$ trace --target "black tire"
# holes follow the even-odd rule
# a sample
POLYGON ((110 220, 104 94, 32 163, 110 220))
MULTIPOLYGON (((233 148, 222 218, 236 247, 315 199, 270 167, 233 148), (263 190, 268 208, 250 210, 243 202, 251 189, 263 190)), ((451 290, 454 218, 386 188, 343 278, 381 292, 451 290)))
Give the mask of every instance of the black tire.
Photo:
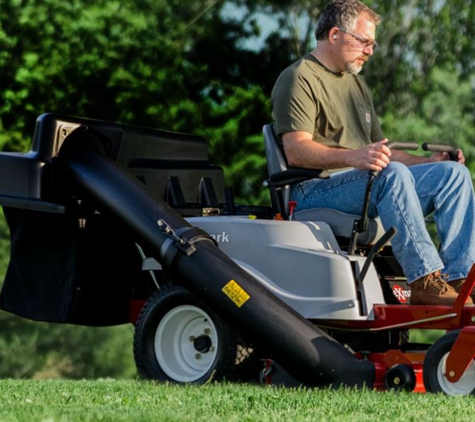
POLYGON ((385 378, 385 385, 388 390, 399 391, 413 391, 416 385, 416 376, 413 368, 407 365, 401 364, 396 364, 389 369, 386 373, 385 378))
POLYGON ((458 382, 452 384, 445 376, 445 363, 449 353, 461 330, 453 330, 440 338, 430 347, 424 360, 423 369, 423 379, 425 388, 427 392, 438 393, 444 393, 451 396, 462 395, 475 395, 475 361, 472 360, 468 367, 458 382))
MULTIPOLYGON (((150 297, 142 309, 136 324, 134 338, 134 357, 139 374, 146 378, 166 382, 202 384, 209 381, 234 380, 238 378, 240 365, 245 359, 241 363, 237 359, 238 355, 239 336, 225 322, 183 287, 167 284, 150 297)), ((239 347, 241 353, 243 347, 239 347)))

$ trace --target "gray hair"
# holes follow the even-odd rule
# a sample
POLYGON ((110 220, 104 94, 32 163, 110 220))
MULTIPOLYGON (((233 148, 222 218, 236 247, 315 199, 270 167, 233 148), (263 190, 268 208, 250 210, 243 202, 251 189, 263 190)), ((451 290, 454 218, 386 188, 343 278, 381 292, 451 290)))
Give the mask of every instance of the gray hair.
POLYGON ((315 33, 316 41, 326 39, 331 28, 336 27, 342 27, 349 30, 353 29, 356 19, 362 14, 366 14, 370 20, 374 22, 375 26, 379 24, 382 17, 360 1, 358 0, 332 0, 323 10, 317 23, 317 27, 315 33))

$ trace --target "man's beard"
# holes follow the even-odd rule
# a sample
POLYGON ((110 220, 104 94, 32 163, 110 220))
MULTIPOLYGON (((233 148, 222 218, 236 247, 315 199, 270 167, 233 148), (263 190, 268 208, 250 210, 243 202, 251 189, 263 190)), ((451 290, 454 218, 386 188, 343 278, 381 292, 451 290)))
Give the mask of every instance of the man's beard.
POLYGON ((357 74, 362 70, 363 66, 363 64, 358 64, 356 63, 360 60, 362 60, 365 62, 368 60, 365 58, 360 57, 351 62, 347 62, 345 66, 345 69, 347 73, 352 74, 357 74))
POLYGON ((357 74, 362 70, 363 66, 364 65, 358 65, 355 60, 354 62, 350 62, 346 63, 345 68, 346 72, 350 74, 357 74))

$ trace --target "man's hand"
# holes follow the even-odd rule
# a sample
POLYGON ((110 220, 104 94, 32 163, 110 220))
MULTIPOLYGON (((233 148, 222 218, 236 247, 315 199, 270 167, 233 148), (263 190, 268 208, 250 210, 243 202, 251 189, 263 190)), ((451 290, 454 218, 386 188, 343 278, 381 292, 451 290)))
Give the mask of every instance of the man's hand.
POLYGON ((389 141, 386 139, 366 146, 360 149, 352 151, 352 153, 348 158, 348 164, 352 167, 362 170, 369 170, 378 172, 386 168, 390 161, 390 158, 392 154, 390 148, 385 144, 389 141))
MULTIPOLYGON (((447 152, 435 152, 435 153, 431 155, 430 160, 432 162, 447 161, 452 160, 447 152)), ((465 165, 465 158, 462 150, 460 149, 456 149, 457 155, 455 162, 456 161, 461 164, 465 165)))

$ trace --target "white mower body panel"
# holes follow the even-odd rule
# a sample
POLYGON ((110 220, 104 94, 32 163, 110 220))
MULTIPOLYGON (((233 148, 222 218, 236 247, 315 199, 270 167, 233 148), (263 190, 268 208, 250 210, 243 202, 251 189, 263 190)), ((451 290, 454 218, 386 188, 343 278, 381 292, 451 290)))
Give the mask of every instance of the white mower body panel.
POLYGON ((365 257, 350 256, 341 250, 329 226, 323 222, 310 222, 259 220, 246 217, 226 216, 187 218, 189 223, 204 230, 214 238, 222 250, 264 286, 307 319, 367 320, 373 318, 372 311, 373 304, 381 304, 385 303, 377 274, 372 263, 364 280, 360 304, 355 286, 355 280, 364 265, 365 257))

